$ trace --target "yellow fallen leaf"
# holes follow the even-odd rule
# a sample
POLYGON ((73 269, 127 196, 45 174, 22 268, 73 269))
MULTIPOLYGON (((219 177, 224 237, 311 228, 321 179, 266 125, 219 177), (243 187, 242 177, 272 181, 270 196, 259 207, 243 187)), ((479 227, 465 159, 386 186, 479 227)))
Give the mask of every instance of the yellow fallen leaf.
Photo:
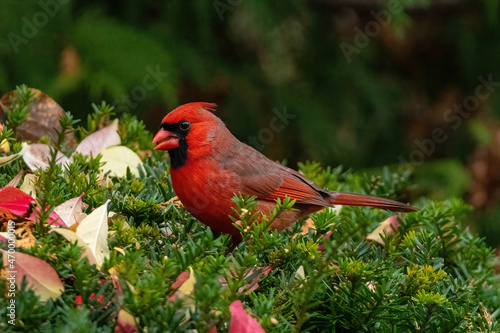
POLYGON ((137 332, 137 329, 136 320, 134 316, 128 312, 122 309, 118 312, 117 324, 115 327, 115 333, 136 332, 137 332))
POLYGON ((127 167, 129 167, 132 174, 139 176, 138 166, 143 164, 137 154, 130 149, 124 146, 113 146, 104 149, 100 152, 102 156, 101 161, 106 163, 102 168, 104 172, 111 171, 111 175, 122 177, 126 176, 127 167))
POLYGON ((20 190, 36 199, 36 194, 35 185, 37 177, 33 174, 26 174, 24 178, 23 184, 21 185, 20 190))
POLYGON ((7 153, 11 152, 10 151, 10 146, 7 140, 8 139, 4 139, 0 144, 0 149, 7 153))
POLYGON ((114 247, 113 249, 122 254, 125 255, 125 251, 121 248, 117 247, 114 247))
MULTIPOLYGON (((194 288, 196 283, 196 279, 192 267, 189 267, 190 275, 188 279, 181 285, 176 293, 184 296, 188 296, 194 292, 194 288)), ((190 313, 195 311, 195 300, 191 297, 185 297, 183 307, 186 311, 186 314, 182 322, 183 323, 187 322, 190 318, 190 313)))

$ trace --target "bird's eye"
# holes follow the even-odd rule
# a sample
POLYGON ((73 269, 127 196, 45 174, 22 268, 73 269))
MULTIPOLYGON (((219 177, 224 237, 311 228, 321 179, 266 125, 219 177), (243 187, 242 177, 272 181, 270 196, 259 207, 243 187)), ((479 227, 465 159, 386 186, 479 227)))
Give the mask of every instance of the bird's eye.
POLYGON ((179 123, 179 128, 183 131, 187 131, 189 130, 191 126, 190 122, 187 121, 183 121, 179 123))

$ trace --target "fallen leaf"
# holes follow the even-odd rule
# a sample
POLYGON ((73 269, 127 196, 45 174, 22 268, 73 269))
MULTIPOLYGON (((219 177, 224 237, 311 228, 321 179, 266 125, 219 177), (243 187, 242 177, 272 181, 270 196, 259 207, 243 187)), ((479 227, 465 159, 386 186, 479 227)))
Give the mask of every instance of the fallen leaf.
POLYGON ((0 204, 19 199, 24 198, 28 198, 33 199, 29 195, 19 189, 16 188, 11 186, 6 186, 0 189, 0 204))
POLYGON ((241 302, 242 301, 237 300, 231 304, 229 308, 231 313, 231 318, 230 325, 228 333, 265 333, 264 329, 261 326, 256 320, 246 313, 241 302))
POLYGON ((119 301, 121 305, 123 293, 123 289, 119 281, 119 280, 116 269, 113 267, 107 271, 110 273, 113 284, 114 287, 116 291, 115 295, 115 299, 119 301))
MULTIPOLYGON (((258 283, 263 276, 267 276, 271 272, 273 268, 273 264, 267 266, 261 267, 256 266, 252 268, 245 270, 244 277, 246 284, 238 289, 238 292, 241 293, 249 294, 253 291, 257 289, 259 285, 258 283)), ((223 286, 227 284, 226 279, 222 276, 219 280, 223 286)), ((236 278, 236 273, 233 271, 229 271, 231 272, 227 273, 236 278)))
POLYGON ((29 147, 29 146, 27 143, 23 142, 21 151, 18 153, 0 157, 0 166, 2 166, 10 163, 22 156, 26 153, 29 147))
POLYGON ((49 299, 55 299, 59 297, 64 290, 64 286, 55 270, 46 262, 40 259, 17 251, 14 255, 9 255, 6 250, 0 249, 3 254, 3 264, 7 280, 10 281, 14 280, 18 288, 20 288, 24 277, 32 290, 34 290, 36 294, 40 296, 40 299, 43 303, 49 299), (15 255, 15 261, 8 262, 15 255))
POLYGON ((295 279, 299 279, 304 280, 305 278, 304 266, 303 268, 302 264, 297 270, 295 274, 295 279))
POLYGON ((139 176, 138 166, 142 165, 142 161, 140 159, 137 154, 130 149, 124 146, 116 146, 112 147, 108 147, 100 152, 102 156, 101 161, 106 163, 102 168, 104 173, 111 170, 111 174, 118 177, 122 177, 126 176, 127 168, 130 168, 131 173, 137 176, 139 176))
POLYGON ((94 255, 92 251, 84 240, 79 237, 76 233, 68 229, 62 228, 55 228, 51 230, 49 232, 55 232, 59 234, 65 238, 71 243, 76 243, 78 246, 83 248, 82 258, 83 257, 87 257, 89 261, 89 264, 92 265, 96 264, 97 266, 97 262, 94 255))
MULTIPOLYGON (((25 121, 17 127, 16 132, 17 136, 22 140, 35 142, 45 136, 50 137, 54 142, 57 138, 56 130, 60 132, 61 128, 59 121, 62 118, 67 116, 63 108, 50 97, 43 92, 37 89, 30 88, 33 95, 33 101, 27 106, 29 113, 25 121)), ((4 109, 8 109, 14 103, 16 103, 17 95, 16 91, 11 91, 3 96, 1 100, 2 106, 4 109)), ((68 133, 64 140, 72 146, 75 142, 73 133, 68 133)))
POLYGON ((30 213, 30 203, 35 200, 30 197, 24 197, 26 198, 22 198, 6 202, 0 204, 0 212, 4 212, 7 211, 13 214, 18 217, 24 217, 26 214, 26 219, 28 219, 27 215, 30 213))
POLYGON ((26 174, 24 178, 23 184, 21 185, 20 190, 31 196, 34 199, 36 199, 36 194, 35 185, 37 177, 33 174, 26 174))
POLYGON ((16 176, 5 186, 10 187, 17 187, 17 186, 22 178, 23 172, 23 170, 20 170, 16 176))
POLYGON ((125 251, 121 248, 118 247, 114 247, 113 249, 123 255, 125 255, 125 251))
MULTIPOLYGON (((193 269, 189 266, 189 273, 185 272, 181 273, 171 287, 173 289, 178 288, 169 298, 171 300, 179 299, 189 295, 193 293, 196 282, 196 280, 193 269)), ((193 299, 189 297, 184 298, 183 308, 185 309, 185 316, 181 323, 184 323, 190 319, 190 313, 195 310, 195 303, 193 299)))
POLYGON ((83 213, 83 209, 86 204, 82 202, 83 193, 78 197, 73 198, 64 202, 58 206, 54 208, 54 212, 56 212, 68 227, 70 227, 75 224, 77 225, 83 220, 85 216, 83 213))
POLYGON ((105 204, 97 208, 80 223, 77 228, 76 233, 90 248, 95 257, 96 261, 100 267, 103 263, 105 258, 109 258, 110 252, 107 239, 108 233, 108 217, 107 206, 110 200, 107 200, 105 204))
MULTIPOLYGON (((176 290, 182 286, 189 278, 191 276, 189 272, 182 272, 176 279, 176 281, 172 284, 170 288, 172 289, 176 289, 176 290)), ((172 300, 176 298, 175 297, 173 294, 171 297, 172 300)))
MULTIPOLYGON (((23 155, 23 159, 30 169, 33 172, 39 168, 44 169, 48 167, 50 159, 50 147, 45 144, 31 144, 23 155)), ((72 161, 60 152, 58 151, 56 155, 56 164, 63 164, 63 168, 72 161)))
POLYGON ((26 248, 30 248, 35 245, 36 241, 36 239, 32 233, 31 228, 34 224, 27 222, 23 222, 21 223, 17 223, 15 227, 16 243, 16 247, 28 249, 26 248))
MULTIPOLYGON (((5 153, 9 153, 10 151, 10 146, 7 140, 8 139, 3 139, 0 143, 0 150, 3 150, 5 153)), ((3 130, 3 126, 4 125, 0 124, 0 134, 3 130)))
POLYGON ((371 233, 366 237, 369 240, 374 241, 382 245, 384 245, 384 243, 381 237, 382 236, 384 235, 384 231, 387 234, 392 234, 396 232, 399 226, 398 218, 397 215, 393 215, 384 221, 371 233))
POLYGON ((302 227, 302 232, 299 234, 306 235, 307 235, 309 231, 309 229, 316 229, 316 227, 314 225, 314 221, 310 218, 308 218, 305 222, 305 223, 302 227))
MULTIPOLYGON (((331 237, 332 233, 332 231, 328 231, 323 238, 324 239, 329 239, 327 238, 331 237)), ((322 244, 318 246, 318 251, 324 251, 325 247, 324 244, 322 244)))
POLYGON ((118 130, 118 119, 115 119, 110 125, 99 130, 91 134, 81 141, 77 147, 75 151, 83 155, 88 155, 92 154, 95 158, 101 151, 108 147, 121 144, 121 140, 117 132, 118 130))
POLYGON ((31 196, 28 195, 22 191, 14 187, 8 186, 0 189, 0 225, 10 220, 18 221, 20 220, 24 220, 26 216, 23 215, 28 215, 28 210, 30 203, 32 200, 31 196), (11 212, 10 208, 12 207, 11 203, 18 200, 23 200, 25 201, 23 205, 13 207, 13 208, 17 209, 21 209, 21 211, 17 211, 17 213, 11 212))
POLYGON ((137 331, 137 327, 135 319, 133 315, 132 315, 128 312, 122 309, 121 309, 118 314, 117 324, 114 331, 116 333, 136 333, 137 331))
POLYGON ((174 206, 178 208, 182 208, 183 206, 182 202, 180 200, 177 196, 175 196, 173 197, 167 201, 163 203, 160 203, 159 206, 163 209, 167 208, 172 202, 174 206))

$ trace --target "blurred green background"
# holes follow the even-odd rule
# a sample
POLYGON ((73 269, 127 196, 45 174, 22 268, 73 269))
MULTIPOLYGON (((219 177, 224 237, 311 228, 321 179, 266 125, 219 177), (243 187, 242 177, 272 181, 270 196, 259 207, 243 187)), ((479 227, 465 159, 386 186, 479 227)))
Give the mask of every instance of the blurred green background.
POLYGON ((414 173, 414 198, 424 195, 440 200, 455 196, 463 198, 477 209, 470 219, 473 227, 484 235, 492 246, 500 243, 500 48, 499 1, 429 0, 402 1, 352 0, 268 1, 224 0, 162 1, 158 0, 86 1, 54 0, 28 1, 0 0, 0 93, 8 92, 23 83, 46 92, 66 110, 83 119, 91 110, 90 103, 104 100, 114 104, 118 113, 129 112, 144 120, 150 130, 155 132, 163 115, 180 104, 195 101, 215 102, 219 105, 217 113, 239 139, 256 146, 272 159, 288 159, 288 166, 295 167, 298 161, 315 160, 327 165, 339 166, 378 173, 383 165, 410 168, 414 173))

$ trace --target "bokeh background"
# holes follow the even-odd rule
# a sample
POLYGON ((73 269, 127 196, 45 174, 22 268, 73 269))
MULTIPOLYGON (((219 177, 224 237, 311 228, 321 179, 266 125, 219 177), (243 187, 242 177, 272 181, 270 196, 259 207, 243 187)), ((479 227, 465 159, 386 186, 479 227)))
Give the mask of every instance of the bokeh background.
POLYGON ((425 196, 439 200, 459 196, 476 208, 469 218, 471 227, 483 234, 492 246, 500 244, 500 46, 499 1, 431 0, 299 0, 277 1, 221 0, 164 1, 102 0, 44 0, 36 1, 0 0, 0 93, 8 92, 23 83, 46 92, 66 110, 83 119, 92 111, 91 104, 104 100, 114 105, 118 114, 127 112, 137 115, 153 132, 166 112, 181 104, 197 100, 218 103, 218 114, 240 140, 254 144, 272 159, 285 160, 293 168, 298 161, 315 160, 323 164, 376 173, 386 164, 394 169, 408 168, 413 172, 414 198, 425 196))

